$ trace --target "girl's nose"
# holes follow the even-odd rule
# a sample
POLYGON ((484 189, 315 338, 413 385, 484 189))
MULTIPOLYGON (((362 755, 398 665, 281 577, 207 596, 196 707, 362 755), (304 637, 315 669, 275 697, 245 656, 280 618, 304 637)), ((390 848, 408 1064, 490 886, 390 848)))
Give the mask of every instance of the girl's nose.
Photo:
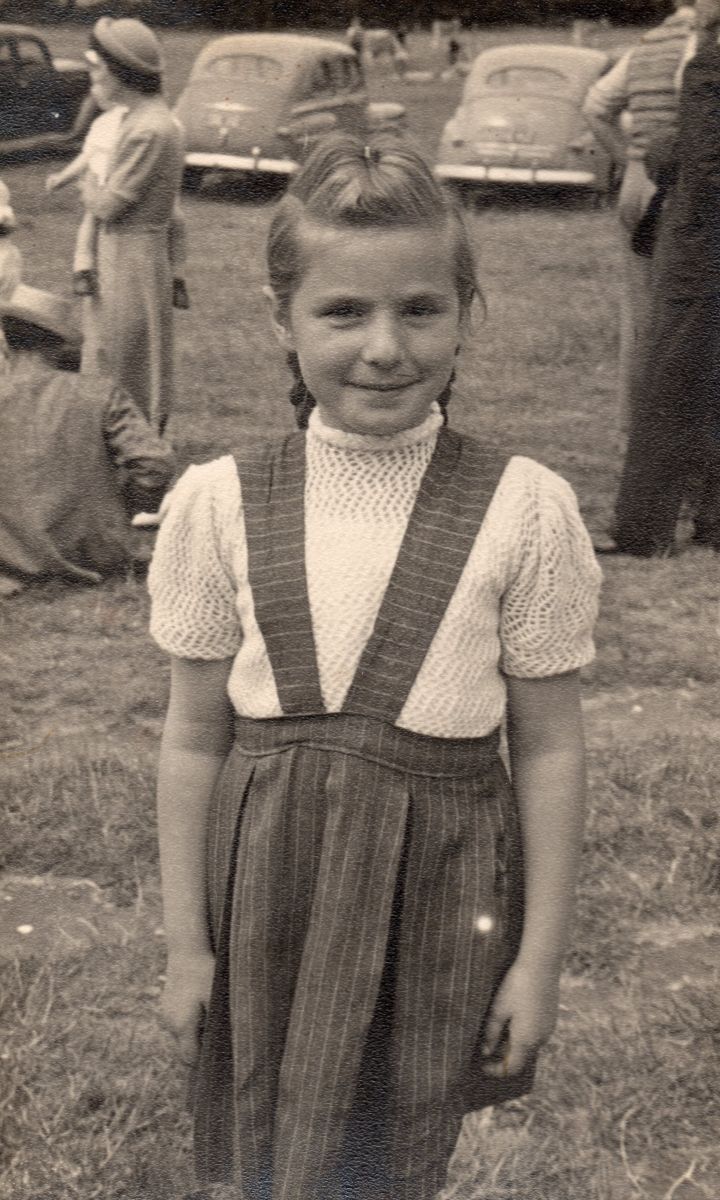
POLYGON ((398 326, 398 322, 390 315, 379 315, 367 326, 363 352, 364 361, 377 366, 388 367, 395 365, 402 358, 402 342, 401 331, 398 326))

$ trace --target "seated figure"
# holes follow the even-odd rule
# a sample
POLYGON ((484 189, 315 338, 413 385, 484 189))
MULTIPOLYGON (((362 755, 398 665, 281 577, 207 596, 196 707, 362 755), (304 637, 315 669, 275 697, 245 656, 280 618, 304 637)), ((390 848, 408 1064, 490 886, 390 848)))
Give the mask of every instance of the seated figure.
POLYGON ((143 510, 156 509, 176 467, 172 447, 155 433, 128 395, 106 376, 78 375, 82 337, 72 302, 20 283, 8 298, 0 298, 0 322, 7 346, 7 369, 0 379, 0 444, 3 448, 3 469, 0 475, 0 595, 9 595, 31 582, 56 577, 93 583, 132 564, 143 536, 130 527, 131 516, 143 510))

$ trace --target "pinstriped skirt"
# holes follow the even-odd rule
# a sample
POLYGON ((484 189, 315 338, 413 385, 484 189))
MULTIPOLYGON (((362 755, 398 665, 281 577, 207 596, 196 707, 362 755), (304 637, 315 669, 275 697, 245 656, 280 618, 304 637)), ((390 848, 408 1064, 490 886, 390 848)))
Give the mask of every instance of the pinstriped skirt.
POLYGON ((234 1180, 242 1197, 303 1200, 376 1195, 401 1200, 430 1200, 442 1187, 464 1112, 521 1094, 531 1085, 531 1073, 499 1083, 482 1073, 479 1052, 483 1024, 493 993, 516 952, 522 917, 522 861, 515 800, 497 750, 498 735, 459 741, 419 736, 367 717, 341 714, 259 721, 238 719, 235 744, 213 798, 208 841, 209 914, 216 955, 216 977, 203 1039, 196 1093, 195 1135, 198 1176, 205 1182, 234 1180))

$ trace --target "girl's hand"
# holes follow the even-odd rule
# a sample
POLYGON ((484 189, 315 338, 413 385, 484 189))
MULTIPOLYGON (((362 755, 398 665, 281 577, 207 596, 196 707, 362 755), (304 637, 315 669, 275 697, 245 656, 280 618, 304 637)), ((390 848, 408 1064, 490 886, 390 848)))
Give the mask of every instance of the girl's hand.
POLYGON ((529 967, 517 960, 506 974, 491 1006, 483 1042, 484 1069, 487 1074, 497 1077, 515 1075, 522 1070, 530 1058, 550 1037, 556 1024, 559 995, 559 970, 548 967, 529 967))
POLYGON ((198 1057, 202 1028, 209 1004, 215 964, 213 955, 209 953, 192 955, 171 954, 168 959, 165 985, 160 1007, 160 1021, 176 1038, 179 1056, 186 1065, 193 1066, 198 1057))

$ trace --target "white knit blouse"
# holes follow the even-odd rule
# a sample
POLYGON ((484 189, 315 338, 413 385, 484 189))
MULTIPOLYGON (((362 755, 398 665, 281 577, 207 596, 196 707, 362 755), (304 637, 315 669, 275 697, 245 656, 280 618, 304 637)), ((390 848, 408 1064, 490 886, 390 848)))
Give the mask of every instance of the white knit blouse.
MULTIPOLYGON (((458 584, 398 720, 400 727, 422 734, 457 738, 485 736, 502 720, 505 702, 504 674, 535 679, 584 666, 593 656, 592 628, 596 615, 600 573, 571 488, 564 480, 529 458, 513 457, 505 469, 458 584)), ((328 712, 339 712, 376 618, 424 471, 432 455, 442 418, 434 411, 421 426, 387 438, 350 434, 325 426, 314 410, 306 439, 305 523, 306 573, 322 695, 328 712)), ((152 602, 151 633, 161 647, 175 656, 199 659, 234 658, 228 686, 230 700, 240 716, 267 718, 283 715, 264 640, 256 621, 248 572, 241 489, 234 460, 228 455, 204 465, 190 467, 174 487, 148 576, 152 602)))

